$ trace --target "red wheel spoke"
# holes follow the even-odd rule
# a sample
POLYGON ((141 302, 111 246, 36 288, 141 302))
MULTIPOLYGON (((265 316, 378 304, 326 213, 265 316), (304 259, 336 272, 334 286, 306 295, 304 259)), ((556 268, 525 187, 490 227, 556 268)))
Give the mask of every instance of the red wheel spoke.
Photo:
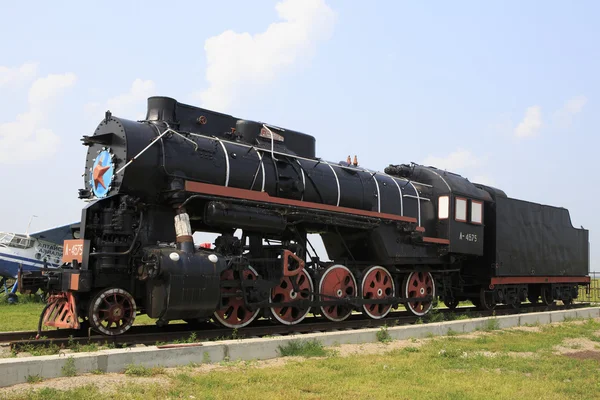
MULTIPOLYGON (((378 266, 373 266, 364 273, 362 285, 362 294, 364 299, 375 300, 381 300, 394 295, 395 291, 393 280, 389 272, 385 268, 378 266)), ((367 304, 363 305, 363 311, 370 317, 374 319, 380 319, 386 316, 391 309, 392 305, 379 303, 377 304, 367 304)))
MULTIPOLYGON (((240 288, 221 288, 221 294, 227 294, 236 293, 236 297, 222 297, 222 307, 214 313, 215 320, 228 328, 240 328, 249 324, 257 317, 260 310, 250 310, 245 303, 244 294, 240 288)), ((257 274, 250 266, 239 275, 245 280, 257 280, 257 274)), ((229 269, 221 273, 221 281, 239 281, 233 270, 229 269)))
MULTIPOLYGON (((430 296, 435 297, 435 284, 432 275, 428 272, 414 272, 404 279, 404 287, 403 289, 405 297, 415 299, 424 298, 430 296)), ((414 300, 408 302, 405 304, 408 310, 414 314, 420 316, 425 315, 432 308, 433 304, 432 300, 425 301, 421 300, 414 300)))
POLYGON ((279 322, 286 325, 292 325, 298 323, 305 318, 309 311, 310 307, 301 308, 294 305, 294 303, 300 300, 305 300, 311 297, 309 293, 313 291, 312 281, 309 274, 306 270, 302 270, 296 278, 283 277, 278 286, 274 288, 271 292, 270 302, 275 303, 287 303, 289 304, 281 307, 272 307, 270 310, 273 317, 279 322), (296 279, 296 285, 299 291, 294 290, 292 279, 296 279))
MULTIPOLYGON (((349 269, 341 265, 334 265, 325 271, 321 278, 319 286, 319 291, 324 301, 334 301, 337 299, 341 300, 350 297, 356 296, 357 290, 357 285, 353 274, 349 269)), ((321 307, 322 314, 328 319, 334 321, 341 321, 347 318, 352 313, 352 308, 344 305, 333 305, 331 306, 325 306, 321 307)))
POLYGON ((287 290, 281 287, 282 286, 278 286, 273 289, 273 296, 279 294, 285 296, 287 295, 285 294, 289 294, 290 290, 289 289, 287 290))
POLYGON ((115 288, 109 288, 101 291, 92 298, 88 310, 88 318, 92 328, 106 335, 118 335, 123 333, 129 329, 133 324, 136 316, 135 310, 136 308, 135 301, 131 295, 123 289, 115 288))

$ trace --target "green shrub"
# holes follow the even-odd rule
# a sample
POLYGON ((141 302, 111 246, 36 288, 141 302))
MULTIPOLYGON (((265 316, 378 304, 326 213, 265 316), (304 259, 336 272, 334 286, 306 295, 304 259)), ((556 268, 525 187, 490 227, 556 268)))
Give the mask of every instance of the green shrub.
POLYGON ((164 374, 165 371, 163 367, 153 367, 149 368, 141 365, 129 364, 124 372, 126 375, 133 376, 139 376, 146 377, 153 376, 161 374, 164 374))
POLYGON ((380 327, 379 331, 376 333, 376 337, 378 341, 384 343, 388 343, 392 340, 387 327, 385 324, 384 326, 380 327))
POLYGON ((498 321, 495 317, 487 320, 482 329, 482 330, 487 332, 497 330, 501 327, 500 326, 498 321))
POLYGON ((37 383, 43 381, 43 378, 39 375, 28 375, 27 378, 27 383, 33 384, 31 383, 37 383))
POLYGON ((411 353, 414 353, 419 352, 419 348, 410 346, 404 348, 403 351, 411 353))
POLYGON ((73 357, 69 357, 66 361, 61 370, 63 376, 67 377, 71 377, 76 375, 77 372, 75 364, 75 361, 73 357))
POLYGON ((321 342, 315 339, 311 340, 293 340, 287 343, 286 345, 277 347, 281 356, 293 356, 314 357, 327 356, 328 352, 324 348, 321 342))

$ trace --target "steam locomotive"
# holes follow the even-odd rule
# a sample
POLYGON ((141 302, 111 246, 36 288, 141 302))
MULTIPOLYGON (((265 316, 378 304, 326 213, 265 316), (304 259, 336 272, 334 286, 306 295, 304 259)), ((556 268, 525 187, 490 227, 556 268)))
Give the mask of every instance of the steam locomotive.
POLYGON ((558 299, 567 305, 577 296, 579 286, 589 284, 589 254, 588 231, 572 227, 568 210, 509 198, 502 190, 475 183, 451 172, 412 163, 391 165, 382 173, 359 166, 356 158, 334 163, 316 157, 315 138, 307 134, 187 105, 166 97, 150 97, 146 119, 138 122, 113 117, 109 111, 91 136, 83 136, 82 143, 88 147, 83 187, 78 195, 89 202, 82 212, 79 238, 65 241, 62 267, 57 270, 20 273, 21 291, 46 290, 50 295, 42 316, 43 325, 76 328, 85 323, 106 336, 126 333, 138 314, 147 314, 161 325, 180 318, 190 323, 209 320, 230 328, 243 328, 261 315, 283 324, 298 324, 311 312, 332 321, 343 321, 355 310, 378 320, 400 305, 419 317, 429 313, 439 297, 451 309, 466 299, 487 310, 502 302, 517 307, 526 300, 551 304, 558 299), (320 260, 307 235, 319 233, 331 261, 320 260), (192 237, 195 231, 217 233, 214 243, 197 245, 192 237))

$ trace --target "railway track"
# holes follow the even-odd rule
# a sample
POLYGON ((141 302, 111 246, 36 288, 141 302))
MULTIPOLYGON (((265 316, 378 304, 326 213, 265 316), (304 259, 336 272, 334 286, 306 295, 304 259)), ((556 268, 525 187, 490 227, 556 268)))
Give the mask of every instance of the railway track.
MULTIPOLYGON (((48 346, 55 345, 62 348, 67 348, 77 344, 83 345, 92 344, 112 345, 116 347, 125 347, 129 345, 139 344, 150 345, 193 339, 197 341, 258 337, 273 335, 283 335, 340 330, 346 330, 412 324, 420 319, 406 311, 391 312, 386 318, 374 320, 359 314, 352 315, 345 321, 333 323, 321 317, 308 318, 300 324, 289 326, 274 323, 265 319, 256 321, 252 326, 245 327, 240 331, 220 327, 208 322, 195 325, 185 324, 174 324, 161 328, 154 326, 134 326, 125 334, 111 337, 100 335, 93 331, 66 329, 62 330, 44 331, 41 339, 35 339, 37 332, 33 331, 10 332, 0 333, 0 343, 9 344, 12 351, 22 350, 30 346, 48 346)), ((467 315, 472 318, 496 315, 508 315, 588 307, 590 303, 579 303, 568 306, 546 306, 527 304, 518 309, 507 306, 499 307, 492 311, 486 311, 478 310, 474 307, 460 307, 453 311, 446 309, 438 310, 447 321, 447 316, 452 313, 456 317, 467 315)), ((428 322, 426 317, 424 323, 428 322)))

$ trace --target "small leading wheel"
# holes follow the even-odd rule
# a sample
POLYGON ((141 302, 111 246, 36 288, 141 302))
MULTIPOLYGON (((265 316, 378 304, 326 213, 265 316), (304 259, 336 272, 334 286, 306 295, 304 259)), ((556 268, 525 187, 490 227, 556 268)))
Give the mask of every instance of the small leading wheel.
MULTIPOLYGON (((385 268, 378 266, 372 266, 365 274, 362 281, 362 295, 364 299, 383 300, 383 299, 395 296, 395 285, 391 275, 385 268)), ((370 317, 374 319, 380 319, 385 317, 390 312, 392 304, 363 304, 363 311, 370 317)))
POLYGON ((454 297, 452 298, 444 298, 443 302, 450 310, 454 310, 458 307, 459 303, 459 302, 458 298, 454 297))
POLYGON ((306 316, 310 310, 310 306, 301 308, 293 303, 303 300, 312 300, 312 293, 314 290, 312 279, 304 268, 296 277, 296 283, 299 291, 294 290, 291 277, 283 277, 278 286, 272 289, 270 299, 270 303, 291 303, 291 305, 282 307, 271 307, 270 310, 273 317, 279 322, 285 325, 293 325, 302 321, 306 316))
MULTIPOLYGON (((322 276, 319 285, 319 294, 328 296, 321 299, 324 301, 329 301, 337 299, 343 299, 356 296, 357 292, 357 286, 355 278, 351 271, 346 267, 342 265, 334 265, 328 268, 322 276)), ((340 304, 338 305, 326 305, 321 307, 322 314, 328 319, 335 322, 343 321, 351 315, 352 311, 352 306, 348 304, 340 304)))
POLYGON ((543 285, 541 289, 541 295, 542 303, 547 306, 553 305, 555 303, 551 285, 543 285))
POLYGON ((90 302, 88 310, 88 318, 91 328, 105 335, 113 336, 122 334, 131 328, 134 322, 136 315, 136 303, 130 293, 123 289, 119 288, 108 288, 102 290, 95 295, 90 302))
POLYGON ((496 305, 496 301, 495 299, 494 292, 481 287, 479 300, 480 306, 480 308, 484 310, 491 310, 495 309, 496 305))
MULTIPOLYGON (((239 328, 244 327, 251 323, 258 315, 261 309, 251 310, 245 303, 244 296, 240 288, 230 287, 232 288, 222 287, 221 290, 222 297, 220 307, 214 314, 215 320, 222 325, 229 328, 239 328)), ((249 266, 241 272, 243 280, 256 280, 259 274, 250 266, 249 266)), ((231 268, 221 273, 221 281, 234 281, 234 272, 231 268)))
POLYGON ((433 300, 435 297, 435 283, 432 275, 428 272, 412 272, 403 280, 403 295, 407 298, 424 298, 428 296, 432 296, 432 300, 423 301, 417 300, 405 303, 405 305, 408 311, 417 316, 423 316, 429 312, 433 306, 433 300))

